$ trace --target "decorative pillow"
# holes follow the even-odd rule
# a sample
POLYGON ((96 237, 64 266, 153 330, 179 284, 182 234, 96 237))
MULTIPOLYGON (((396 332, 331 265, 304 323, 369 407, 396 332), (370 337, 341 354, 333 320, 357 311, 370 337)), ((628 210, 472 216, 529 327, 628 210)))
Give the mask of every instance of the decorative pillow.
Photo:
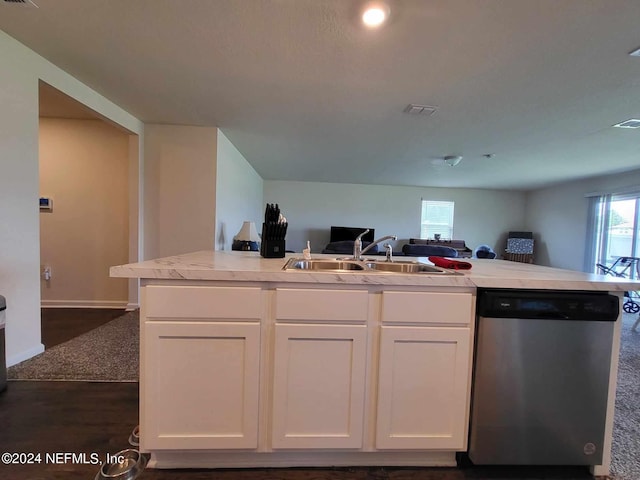
POLYGON ((508 253, 527 254, 533 254, 534 246, 534 239, 518 238, 507 238, 507 245, 506 250, 508 253))

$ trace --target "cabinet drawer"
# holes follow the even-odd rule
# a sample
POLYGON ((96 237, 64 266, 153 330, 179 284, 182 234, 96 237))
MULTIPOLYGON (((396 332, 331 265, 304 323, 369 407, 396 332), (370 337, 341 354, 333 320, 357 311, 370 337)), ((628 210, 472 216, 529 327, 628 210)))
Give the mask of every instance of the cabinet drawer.
POLYGON ((146 302, 146 317, 151 318, 189 318, 226 319, 244 319, 257 320, 261 318, 263 310, 262 293, 261 288, 245 287, 155 286, 148 286, 143 288, 146 302))
POLYGON ((276 320, 327 320, 364 322, 367 318, 368 306, 368 292, 355 290, 285 289, 277 289, 276 298, 276 320))
POLYGON ((427 323, 469 324, 473 317, 473 298, 471 294, 467 293, 410 292, 383 292, 382 309, 382 321, 390 323, 404 323, 408 322, 427 323))

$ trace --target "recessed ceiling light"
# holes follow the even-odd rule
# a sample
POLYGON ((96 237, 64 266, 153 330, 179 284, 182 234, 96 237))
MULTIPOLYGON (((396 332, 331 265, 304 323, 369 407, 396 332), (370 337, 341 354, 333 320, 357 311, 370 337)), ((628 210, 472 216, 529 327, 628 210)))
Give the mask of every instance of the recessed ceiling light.
POLYGON ((629 53, 630 56, 639 57, 640 57, 640 48, 637 49, 629 53))
POLYGON ((382 25, 388 18, 390 11, 389 7, 384 1, 373 1, 365 4, 362 11, 362 20, 365 25, 370 28, 376 28, 382 25))
POLYGON ((630 119, 615 125, 613 125, 613 127, 618 128, 622 128, 635 129, 640 128, 640 119, 630 119))

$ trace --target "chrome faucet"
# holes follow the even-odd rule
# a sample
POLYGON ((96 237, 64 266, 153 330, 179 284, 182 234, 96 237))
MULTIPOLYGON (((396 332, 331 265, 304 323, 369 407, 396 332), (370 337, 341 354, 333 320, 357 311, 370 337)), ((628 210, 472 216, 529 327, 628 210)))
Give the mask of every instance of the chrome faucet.
POLYGON ((362 255, 373 247, 381 242, 388 240, 397 240, 397 236, 393 235, 385 236, 375 240, 368 245, 363 249, 362 246, 362 236, 369 232, 369 229, 367 229, 357 236, 354 242, 353 259, 356 260, 362 260, 362 255))

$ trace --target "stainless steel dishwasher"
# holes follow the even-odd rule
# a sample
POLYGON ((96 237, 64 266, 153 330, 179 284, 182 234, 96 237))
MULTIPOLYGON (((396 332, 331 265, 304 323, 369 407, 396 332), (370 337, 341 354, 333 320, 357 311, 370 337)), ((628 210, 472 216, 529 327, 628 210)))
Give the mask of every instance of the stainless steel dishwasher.
POLYGON ((619 297, 605 293, 588 292, 526 290, 484 290, 478 292, 478 308, 469 449, 468 456, 475 465, 599 465, 602 461, 610 366, 614 324, 619 315, 619 297))

